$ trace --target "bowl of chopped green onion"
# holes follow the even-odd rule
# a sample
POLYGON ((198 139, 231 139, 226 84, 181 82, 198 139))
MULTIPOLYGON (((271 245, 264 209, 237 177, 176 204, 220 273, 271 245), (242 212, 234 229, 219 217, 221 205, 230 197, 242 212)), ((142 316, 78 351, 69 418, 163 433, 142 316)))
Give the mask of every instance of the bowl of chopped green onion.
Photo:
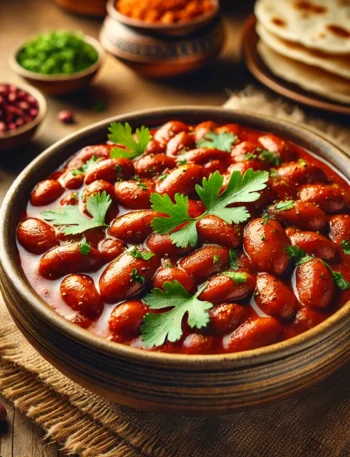
POLYGON ((89 84, 100 69, 104 56, 104 50, 97 40, 80 32, 61 30, 54 31, 40 34, 20 44, 10 56, 10 64, 13 70, 35 87, 49 94, 66 94, 77 90, 89 84))

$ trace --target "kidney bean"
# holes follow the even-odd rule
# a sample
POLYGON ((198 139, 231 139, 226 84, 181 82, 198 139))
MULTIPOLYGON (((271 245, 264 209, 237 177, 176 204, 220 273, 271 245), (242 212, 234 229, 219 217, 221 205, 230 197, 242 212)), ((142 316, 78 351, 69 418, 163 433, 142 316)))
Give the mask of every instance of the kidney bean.
POLYGON ((116 146, 113 144, 100 144, 96 145, 93 145, 85 147, 79 151, 79 153, 72 158, 72 159, 68 161, 67 165, 67 169, 70 170, 79 168, 90 159, 94 156, 98 158, 106 158, 104 159, 110 158, 110 153, 111 149, 116 146))
POLYGON ((293 207, 286 210, 281 210, 277 209, 277 204, 269 207, 267 211, 269 215, 271 215, 280 222, 286 225, 292 225, 302 229, 307 229, 315 231, 323 230, 327 225, 327 218, 324 212, 315 205, 316 204, 300 201, 294 201, 293 207))
POLYGON ((281 138, 271 133, 270 133, 260 136, 258 140, 261 146, 266 150, 273 152, 279 152, 282 161, 290 161, 294 160, 297 156, 296 152, 290 144, 281 138))
MULTIPOLYGON (((185 254, 192 249, 191 247, 185 248, 180 248, 175 245, 172 241, 169 234, 164 235, 154 232, 147 238, 146 243, 147 247, 153 252, 161 257, 166 256, 180 256, 185 254)), ((178 230, 175 229, 172 233, 178 230)))
POLYGON ((333 279, 329 271, 320 259, 315 258, 298 266, 296 272, 296 285, 299 297, 299 299, 303 305, 318 309, 327 308, 330 304, 335 290, 333 279))
POLYGON ((7 412, 5 407, 0 401, 0 421, 2 421, 6 420, 7 416, 7 412))
POLYGON ((134 162, 135 169, 137 174, 142 177, 149 177, 157 175, 161 173, 165 170, 174 168, 176 165, 175 159, 168 156, 164 154, 159 154, 155 155, 147 155, 139 159, 134 162))
POLYGON ((243 176, 247 170, 251 168, 255 171, 263 170, 264 168, 263 164, 260 162, 256 160, 246 160, 242 162, 237 162, 230 165, 227 171, 230 176, 234 171, 239 171, 243 176))
POLYGON ((218 126, 218 124, 212 121, 206 121, 199 124, 195 127, 195 139, 197 140, 201 139, 208 133, 215 130, 218 126))
POLYGON ((116 306, 113 310, 111 314, 108 322, 111 333, 115 335, 119 335, 134 336, 139 334, 143 319, 148 309, 144 303, 140 301, 127 301, 116 306))
POLYGON ((213 148, 200 148, 198 149, 193 149, 181 155, 181 159, 183 158, 188 163, 193 163, 202 165, 206 163, 210 160, 221 160, 228 159, 230 155, 226 152, 213 148))
POLYGON ((205 354, 212 353, 214 349, 214 340, 211 336, 207 335, 203 335, 198 333, 192 333, 187 336, 183 342, 181 352, 188 354, 205 354))
POLYGON ((82 199, 84 203, 92 196, 97 194, 101 194, 105 192, 110 196, 112 200, 115 200, 115 195, 114 186, 110 183, 106 181, 102 180, 96 180, 90 184, 84 189, 83 193, 83 197, 82 199))
POLYGON ((241 129, 239 125, 234 123, 229 123, 231 124, 226 124, 222 126, 215 128, 215 133, 231 133, 237 135, 240 133, 241 129))
POLYGON ((145 154, 157 154, 164 153, 166 149, 166 145, 161 144, 156 140, 153 137, 148 144, 145 151, 145 154))
POLYGON ((329 217, 330 237, 335 243, 340 244, 342 241, 347 240, 350 242, 350 215, 346 214, 342 214, 340 215, 334 215, 329 217))
POLYGON ((152 210, 142 210, 131 212, 117 218, 112 224, 109 230, 109 233, 127 243, 137 244, 144 242, 147 237, 153 232, 151 225, 152 220, 156 217, 164 216, 163 214, 152 210))
POLYGON ((227 168, 227 163, 226 161, 218 160, 209 160, 208 162, 203 165, 203 169, 205 177, 209 178, 211 174, 212 174, 216 171, 219 171, 220 174, 224 174, 227 168))
POLYGON ((348 205, 349 195, 344 189, 336 185, 328 185, 315 184, 311 185, 306 185, 301 187, 299 191, 299 197, 301 201, 308 202, 312 202, 316 204, 326 213, 334 213, 341 212, 347 209, 348 205))
POLYGON ((219 246, 206 246, 195 251, 184 258, 180 262, 180 266, 191 275, 198 284, 203 282, 211 276, 227 268, 229 264, 229 250, 219 246))
POLYGON ((221 336, 229 333, 236 329, 245 321, 248 316, 248 308, 244 306, 233 303, 223 303, 223 304, 215 306, 209 311, 210 317, 210 321, 207 328, 210 333, 217 336, 221 336))
POLYGON ((153 277, 160 264, 159 258, 155 255, 148 260, 133 257, 130 253, 125 252, 106 267, 99 280, 100 289, 100 293, 104 301, 111 303, 126 299, 135 295, 141 291, 153 277))
POLYGON ((195 142, 195 140, 194 136, 186 132, 180 132, 172 138, 168 142, 166 150, 166 154, 171 157, 177 156, 183 152, 194 146, 195 142))
POLYGON ((271 273, 275 275, 281 275, 285 272, 289 265, 289 258, 285 248, 290 244, 283 228, 279 222, 274 220, 266 220, 262 218, 258 218, 248 223, 245 228, 244 233, 244 244, 245 250, 253 264, 257 266, 259 270, 271 273))
POLYGON ((65 196, 60 200, 60 204, 61 206, 68 205, 78 205, 79 203, 79 197, 78 193, 74 192, 71 192, 65 196))
POLYGON ((45 252, 55 246, 59 244, 56 236, 54 228, 45 222, 41 220, 34 218, 30 218, 20 223, 17 232, 17 237, 20 244, 29 252, 36 254, 41 254, 45 252))
POLYGON ((298 311, 295 318, 295 321, 285 329, 284 334, 284 339, 288 339, 298 335, 310 329, 315 327, 321 323, 331 315, 328 313, 318 311, 308 308, 303 308, 298 311))
POLYGON ((255 300, 257 304, 264 313, 270 316, 285 320, 289 320, 295 316, 298 308, 298 304, 296 298, 291 290, 281 281, 274 276, 267 273, 259 273, 257 280, 257 285, 255 295, 255 300))
POLYGON ((240 269, 235 272, 245 273, 246 277, 245 282, 236 282, 231 278, 223 274, 219 274, 211 278, 210 278, 204 291, 200 295, 200 299, 203 300, 208 301, 216 305, 229 301, 236 301, 247 297, 253 293, 257 279, 248 270, 240 269))
POLYGON ((162 194, 168 194, 172 199, 176 193, 185 194, 187 195, 192 193, 195 189, 196 184, 200 183, 204 175, 203 169, 201 166, 194 164, 187 164, 178 167, 172 170, 164 180, 157 184, 157 191, 162 194))
POLYGON ((122 254, 122 253, 125 249, 125 244, 121 241, 114 238, 105 238, 101 243, 99 247, 99 250, 105 262, 110 262, 122 254))
POLYGON ((275 178, 273 179, 270 178, 268 182, 268 186, 275 195, 277 200, 281 201, 290 200, 296 200, 298 197, 298 192, 297 188, 293 183, 286 179, 275 178))
POLYGON ((159 269, 156 273, 153 279, 153 287, 156 288, 162 289, 165 282, 177 281, 191 294, 195 293, 196 289, 196 285, 192 277, 185 271, 177 267, 172 266, 168 267, 165 266, 159 269))
POLYGON ((61 297, 67 305, 74 310, 86 315, 92 319, 98 318, 102 313, 104 305, 96 289, 94 281, 92 278, 86 275, 77 274, 67 276, 61 283, 60 288, 61 297))
POLYGON ((151 208, 150 197, 154 190, 152 182, 144 179, 139 181, 123 181, 115 184, 115 194, 118 201, 122 206, 128 209, 147 209, 151 208))
POLYGON ((50 179, 46 179, 48 180, 41 181, 33 190, 31 194, 30 203, 34 206, 42 206, 47 205, 53 202, 60 197, 64 193, 64 189, 60 183, 56 180, 50 179))
POLYGON ((309 255, 313 255, 322 259, 329 261, 335 260, 338 256, 338 250, 336 244, 329 240, 329 239, 318 233, 310 231, 299 231, 293 228, 287 228, 286 233, 289 238, 292 245, 297 246, 302 249, 305 253, 309 255))
POLYGON ((239 225, 229 224, 222 219, 213 215, 209 215, 204 217, 197 222, 197 231, 200 238, 203 243, 212 243, 231 248, 236 248, 240 246, 242 241, 242 235, 241 230, 239 225))
POLYGON ((271 318, 257 317, 255 318, 250 318, 244 322, 232 333, 223 338, 223 347, 226 352, 238 352, 251 350, 270 345, 280 341, 283 334, 283 327, 276 318, 271 318))
POLYGON ((63 186, 67 189, 78 189, 83 185, 84 181, 84 175, 82 174, 76 175, 74 176, 69 170, 68 172, 64 174, 61 178, 62 183, 63 181, 63 186))
POLYGON ((161 144, 166 144, 172 138, 177 134, 181 132, 187 132, 188 130, 188 126, 182 122, 180 121, 170 121, 166 123, 162 126, 162 127, 158 129, 154 135, 154 139, 160 143, 161 144))
POLYGON ((190 217, 195 218, 196 218, 203 214, 205 211, 206 210, 204 205, 201 201, 197 200, 193 200, 189 199, 188 202, 188 212, 190 217))
POLYGON ((110 183, 115 183, 119 179, 128 179, 132 177, 135 173, 134 164, 130 159, 122 158, 116 159, 108 159, 101 162, 97 164, 95 168, 88 172, 85 178, 85 183, 90 184, 97 180, 102 180, 106 181, 110 183))
POLYGON ((59 246, 52 249, 45 254, 41 259, 39 265, 39 274, 48 279, 57 279, 65 275, 73 273, 95 271, 101 266, 101 254, 94 248, 92 246, 89 255, 85 255, 80 252, 80 242, 75 242, 73 243, 59 246))
POLYGON ((283 164, 277 169, 278 175, 282 178, 286 178, 292 181, 297 185, 304 184, 320 183, 324 183, 328 181, 327 177, 323 170, 319 167, 312 163, 307 162, 302 160, 303 161, 289 162, 283 164))
POLYGON ((255 153, 258 146, 256 143, 253 143, 249 141, 243 141, 234 146, 231 153, 231 157, 237 160, 238 157, 241 157, 249 153, 255 153))

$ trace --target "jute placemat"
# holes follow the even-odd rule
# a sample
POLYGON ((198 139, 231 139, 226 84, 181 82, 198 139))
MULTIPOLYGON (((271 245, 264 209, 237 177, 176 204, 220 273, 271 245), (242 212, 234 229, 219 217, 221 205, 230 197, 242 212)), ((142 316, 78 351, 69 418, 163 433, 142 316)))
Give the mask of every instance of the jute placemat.
MULTIPOLYGON (((69 453, 77 453, 84 457, 265 457, 350 457, 350 365, 346 366, 330 378, 317 386, 284 402, 255 411, 214 418, 189 418, 152 414, 121 407, 104 400, 80 387, 62 375, 35 352, 15 327, 0 297, 0 392, 18 408, 44 428, 49 438, 58 441, 69 453)), ((301 110, 266 94, 249 88, 242 93, 232 96, 227 105, 234 109, 241 108, 294 120, 319 130, 349 152, 349 131, 344 127, 317 119, 310 120, 301 110)))

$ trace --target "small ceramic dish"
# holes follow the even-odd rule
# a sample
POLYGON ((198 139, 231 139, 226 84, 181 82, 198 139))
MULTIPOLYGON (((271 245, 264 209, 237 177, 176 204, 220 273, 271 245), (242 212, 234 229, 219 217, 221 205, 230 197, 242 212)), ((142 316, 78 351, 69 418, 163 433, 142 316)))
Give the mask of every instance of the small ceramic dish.
POLYGON ((75 133, 53 145, 33 161, 16 179, 4 200, 0 215, 0 260, 1 290, 8 308, 18 327, 33 346, 51 363, 67 376, 88 389, 118 403, 140 409, 151 411, 196 415, 216 415, 259 406, 278 401, 310 387, 328 376, 350 360, 350 342, 349 338, 350 306, 349 302, 318 326, 296 337, 267 347, 239 353, 215 355, 187 355, 146 351, 109 341, 73 324, 60 315, 35 292, 24 275, 19 259, 16 242, 16 229, 25 209, 31 191, 38 181, 45 178, 73 154, 84 146, 105 141, 110 121, 129 122, 133 129, 142 125, 154 127, 175 119, 193 124, 209 120, 220 123, 237 123, 256 130, 272 132, 313 152, 324 159, 350 179, 350 159, 335 146, 316 134, 295 124, 250 113, 209 107, 176 107, 121 115, 100 122, 75 133))
POLYGON ((92 65, 86 69, 69 75, 63 74, 51 75, 41 74, 29 71, 24 68, 18 63, 17 58, 20 51, 28 40, 27 39, 22 43, 10 54, 9 61, 11 68, 15 72, 29 83, 45 93, 52 95, 58 95, 70 93, 80 89, 89 84, 96 75, 100 68, 103 62, 105 53, 103 48, 97 40, 89 36, 85 36, 85 41, 96 49, 98 53, 98 60, 92 65))
POLYGON ((19 89, 23 90, 34 97, 38 103, 38 107, 39 111, 36 117, 31 121, 16 129, 9 131, 5 133, 0 136, 0 151, 8 150, 19 146, 23 144, 28 142, 34 135, 36 131, 45 118, 47 113, 47 103, 45 97, 41 93, 41 92, 30 86, 22 84, 15 84, 19 89))
POLYGON ((172 24, 150 23, 128 17, 117 10, 115 6, 116 0, 109 0, 107 4, 107 11, 110 17, 127 26, 137 29, 142 32, 147 33, 154 33, 169 36, 181 36, 189 34, 203 27, 212 21, 219 13, 219 0, 212 0, 213 9, 209 13, 200 16, 191 21, 185 22, 180 22, 172 24))

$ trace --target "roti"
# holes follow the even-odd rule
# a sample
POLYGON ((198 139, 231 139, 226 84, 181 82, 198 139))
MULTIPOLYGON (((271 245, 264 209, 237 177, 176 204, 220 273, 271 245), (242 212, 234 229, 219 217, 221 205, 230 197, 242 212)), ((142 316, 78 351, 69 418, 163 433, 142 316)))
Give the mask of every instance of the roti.
POLYGON ((264 43, 273 50, 291 59, 324 69, 325 70, 350 80, 350 55, 333 55, 324 53, 320 51, 313 50, 306 48, 299 43, 287 41, 280 38, 272 33, 258 22, 256 29, 259 36, 264 43))
POLYGON ((345 104, 350 104, 350 81, 346 79, 330 73, 322 69, 290 59, 276 52, 267 46, 260 40, 257 47, 259 54, 270 71, 279 77, 292 83, 296 84, 306 90, 335 101, 345 104))
POLYGON ((282 39, 294 42, 299 43, 308 48, 315 49, 332 54, 350 54, 350 0, 258 0, 255 7, 255 13, 260 23, 269 31, 282 39))

